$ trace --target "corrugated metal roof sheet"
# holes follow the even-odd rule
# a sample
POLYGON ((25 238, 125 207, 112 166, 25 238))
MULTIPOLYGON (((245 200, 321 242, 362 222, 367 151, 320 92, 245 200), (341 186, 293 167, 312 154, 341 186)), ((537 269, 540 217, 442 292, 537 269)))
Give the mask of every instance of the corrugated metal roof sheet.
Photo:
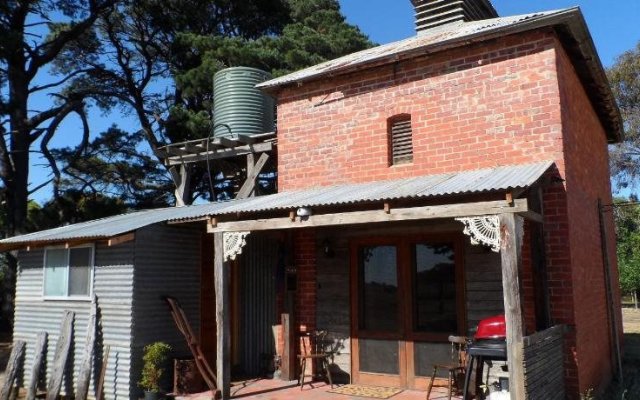
POLYGON ((167 221, 179 208, 173 208, 157 209, 135 212, 60 227, 10 238, 0 241, 0 244, 15 243, 23 243, 49 241, 58 241, 89 238, 104 238, 116 236, 125 233, 156 223, 167 221))
POLYGON ((288 210, 303 207, 312 207, 342 205, 403 199, 419 199, 458 194, 470 194, 513 189, 526 188, 534 184, 554 162, 548 161, 540 163, 505 166, 453 173, 423 176, 411 178, 355 184, 348 184, 277 193, 273 195, 199 205, 150 210, 131 213, 57 228, 10 238, 0 241, 0 249, 11 247, 11 245, 85 239, 98 239, 111 237, 130 232, 151 224, 170 221, 186 221, 210 216, 278 210, 288 210))
POLYGON ((446 174, 430 175, 411 178, 313 188, 297 191, 283 192, 268 196, 257 197, 225 203, 200 206, 204 209, 194 207, 191 217, 196 218, 206 215, 219 215, 277 210, 288 210, 303 207, 317 207, 403 199, 417 199, 460 194, 469 194, 529 187, 551 166, 552 162, 508 166, 446 174), (207 206, 211 207, 211 212, 206 212, 207 206))
POLYGON ((564 9, 476 21, 451 23, 420 32, 417 36, 364 50, 335 59, 274 79, 259 84, 255 87, 266 89, 273 88, 295 82, 300 82, 324 75, 334 73, 364 64, 374 63, 388 57, 436 46, 443 45, 447 43, 462 42, 472 37, 487 34, 507 28, 513 28, 530 22, 577 11, 577 8, 564 9))

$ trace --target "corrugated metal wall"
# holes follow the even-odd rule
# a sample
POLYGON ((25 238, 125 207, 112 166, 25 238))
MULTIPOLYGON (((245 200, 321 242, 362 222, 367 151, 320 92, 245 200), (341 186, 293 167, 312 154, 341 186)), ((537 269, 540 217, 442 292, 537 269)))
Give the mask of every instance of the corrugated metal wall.
MULTIPOLYGON (((182 225, 153 225, 137 231, 136 238, 135 265, 135 291, 133 299, 134 313, 134 335, 132 345, 132 357, 134 392, 138 390, 135 384, 140 377, 142 355, 144 346, 155 341, 163 341, 173 346, 173 356, 191 358, 183 336, 177 329, 165 302, 161 300, 161 296, 168 295, 176 297, 180 302, 195 333, 199 333, 200 305, 200 274, 201 230, 182 225)), ((170 379, 172 371, 166 375, 165 385, 167 389, 171 389, 170 379)))
POLYGON ((238 304, 240 312, 239 349, 241 368, 248 376, 257 376, 264 372, 266 359, 275 355, 275 340, 273 335, 272 326, 278 324, 276 306, 276 270, 278 259, 278 242, 264 234, 254 233, 247 236, 247 244, 243 250, 239 267, 239 289, 238 304))
MULTIPOLYGON (((130 339, 132 328, 133 257, 133 242, 111 247, 97 245, 95 254, 94 291, 98 297, 101 311, 103 343, 111 345, 111 351, 105 385, 106 400, 130 399, 130 384, 129 369, 131 357, 130 339)), ((19 253, 20 267, 17 281, 14 336, 14 340, 26 340, 27 350, 24 381, 28 383, 36 337, 41 330, 49 333, 47 360, 47 380, 49 376, 64 310, 75 311, 74 336, 74 350, 71 354, 74 364, 74 382, 78 372, 81 359, 83 339, 86 335, 87 323, 90 305, 89 301, 42 300, 43 270, 43 255, 43 249, 19 253)), ((62 389, 66 391, 72 390, 71 385, 68 381, 62 389)), ((93 376, 90 394, 94 394, 93 376)))

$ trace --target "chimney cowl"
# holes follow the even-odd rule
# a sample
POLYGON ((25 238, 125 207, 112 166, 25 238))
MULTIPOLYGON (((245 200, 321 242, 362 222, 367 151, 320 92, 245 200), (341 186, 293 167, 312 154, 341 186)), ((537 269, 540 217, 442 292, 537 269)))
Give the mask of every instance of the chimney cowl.
POLYGON ((420 33, 439 26, 454 22, 465 22, 495 18, 499 16, 489 0, 411 0, 415 10, 415 14, 416 32, 420 33))

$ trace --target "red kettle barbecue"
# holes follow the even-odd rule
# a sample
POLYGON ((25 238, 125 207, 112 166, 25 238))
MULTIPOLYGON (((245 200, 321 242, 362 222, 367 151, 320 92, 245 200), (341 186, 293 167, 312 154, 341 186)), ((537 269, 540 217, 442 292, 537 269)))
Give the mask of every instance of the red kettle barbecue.
MULTIPOLYGON (((474 362, 477 362, 477 378, 481 377, 483 366, 485 361, 507 361, 506 336, 506 323, 504 314, 483 319, 479 322, 477 330, 472 342, 468 345, 467 350, 468 360, 463 395, 464 400, 468 399, 468 388, 473 367, 474 362)), ((480 381, 476 379, 478 386, 480 381)))
POLYGON ((504 315, 499 315, 497 316, 491 317, 484 319, 479 322, 476 334, 474 336, 474 341, 485 340, 506 340, 506 324, 504 315))

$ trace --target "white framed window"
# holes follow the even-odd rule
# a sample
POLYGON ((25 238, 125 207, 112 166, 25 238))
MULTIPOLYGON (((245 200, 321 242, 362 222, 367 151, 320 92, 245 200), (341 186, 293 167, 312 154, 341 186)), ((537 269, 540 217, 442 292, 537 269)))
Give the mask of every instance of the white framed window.
POLYGON ((44 271, 43 296, 46 299, 70 299, 87 300, 91 298, 94 263, 94 249, 93 245, 68 248, 46 248, 44 254, 44 260, 43 267, 44 271))

